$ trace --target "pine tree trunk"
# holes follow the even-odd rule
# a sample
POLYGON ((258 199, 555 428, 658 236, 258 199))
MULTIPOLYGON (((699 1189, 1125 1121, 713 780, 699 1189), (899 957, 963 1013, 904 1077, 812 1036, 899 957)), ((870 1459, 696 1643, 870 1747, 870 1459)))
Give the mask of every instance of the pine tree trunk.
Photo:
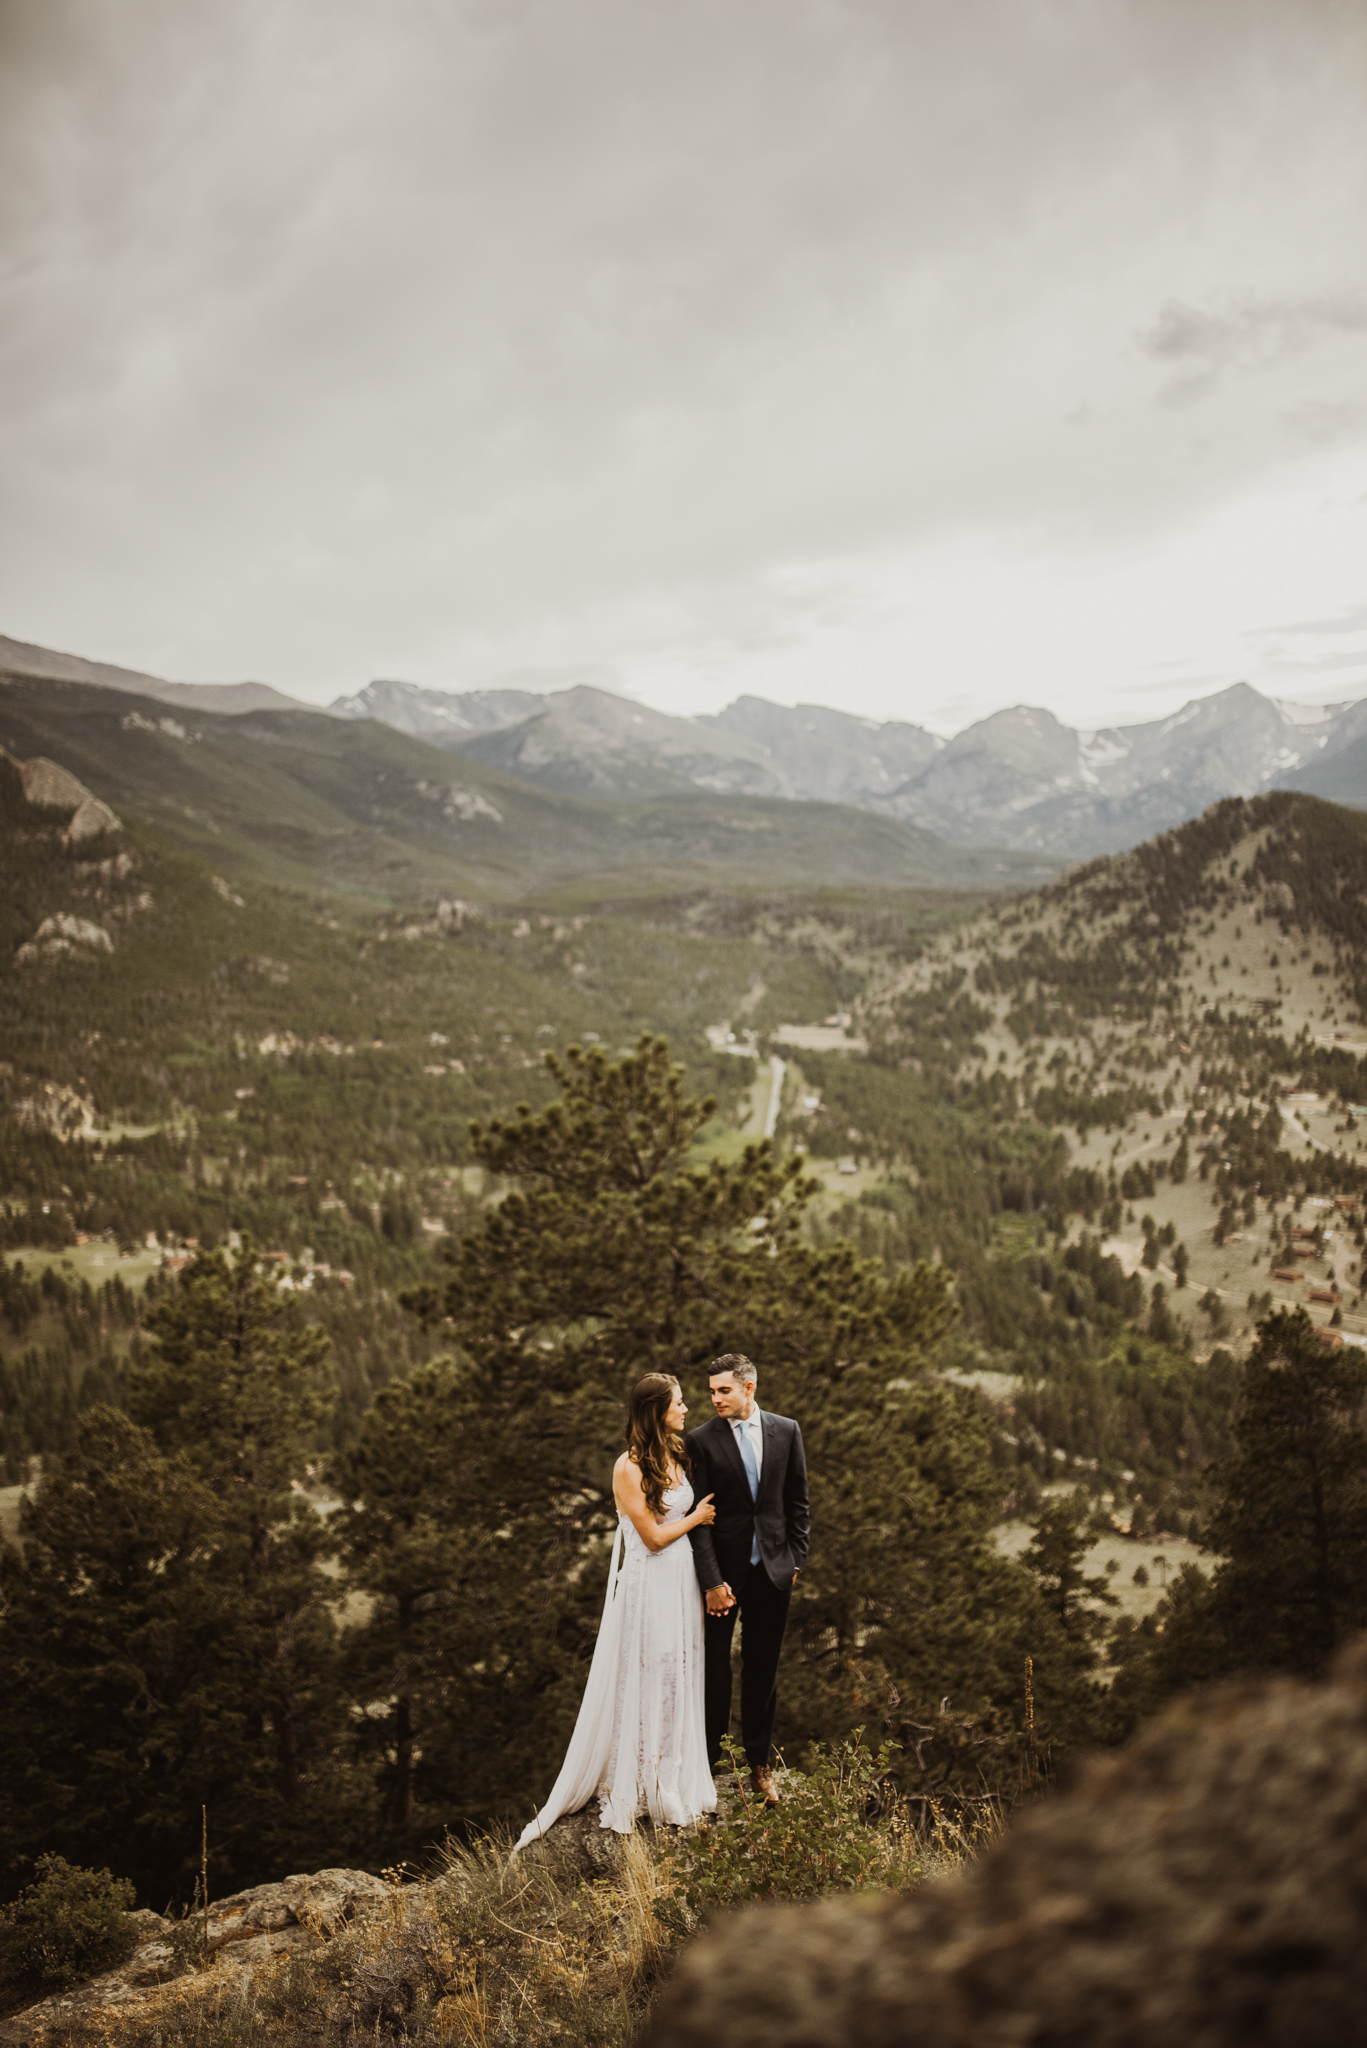
MULTIPOLYGON (((271 1714, 277 1749, 277 1787, 283 1800, 292 1805, 299 1797, 301 1775, 298 1750, 297 1728, 292 1699, 289 1694, 281 1693, 272 1702, 271 1714)), ((253 1561, 263 1582, 265 1609, 270 1638, 271 1657, 281 1678, 285 1677, 286 1651, 275 1589, 269 1579, 271 1548, 269 1530, 259 1521, 253 1531, 253 1561)))
POLYGON ((414 1804, 413 1771, 413 1738, 411 1700, 406 1694, 397 1699, 395 1709, 396 1741, 396 1773, 391 1804, 391 1816, 398 1828, 407 1829, 412 1823, 414 1804))
POLYGON ((1335 1647, 1336 1631, 1333 1607, 1330 1544, 1322 1478, 1318 1467, 1312 1463, 1312 1494, 1316 1567, 1314 1577, 1314 1603, 1318 1611, 1319 1624, 1317 1649, 1326 1660, 1335 1647))
POLYGON ((289 1804, 297 1801, 300 1789, 300 1769, 298 1753, 296 1724, 292 1703, 286 1699, 276 1701, 273 1715, 276 1735, 278 1763, 277 1784, 282 1798, 289 1804))
MULTIPOLYGON (((395 1709, 396 1747, 396 1772, 391 1803, 391 1817, 398 1827, 405 1829, 411 1826, 414 1806, 413 1769, 413 1733, 411 1697, 405 1693, 397 1698, 395 1709)), ((398 1600, 399 1669, 406 1673, 409 1667, 409 1643, 414 1617, 414 1603, 411 1596, 403 1595, 398 1600)))

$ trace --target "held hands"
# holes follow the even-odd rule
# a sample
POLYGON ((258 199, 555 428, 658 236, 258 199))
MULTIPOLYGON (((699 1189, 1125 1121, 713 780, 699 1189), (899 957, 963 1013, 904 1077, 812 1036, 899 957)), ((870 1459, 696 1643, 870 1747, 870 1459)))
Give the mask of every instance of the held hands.
POLYGON ((723 1583, 707 1590, 705 1597, 705 1603, 708 1614, 718 1616, 724 1615, 736 1605, 735 1597, 728 1583, 723 1583))
POLYGON ((713 1494, 709 1494, 701 1501, 688 1518, 687 1526, 694 1527, 711 1525, 715 1520, 716 1513, 713 1494))

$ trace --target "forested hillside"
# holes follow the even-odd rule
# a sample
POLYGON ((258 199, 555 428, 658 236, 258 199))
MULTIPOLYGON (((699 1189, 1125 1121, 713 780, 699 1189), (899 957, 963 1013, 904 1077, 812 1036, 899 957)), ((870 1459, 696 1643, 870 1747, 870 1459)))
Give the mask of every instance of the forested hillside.
MULTIPOLYGON (((1367 821, 1304 797, 1235 802, 1121 860, 1101 861, 1032 896, 687 883, 544 905, 438 894, 421 904, 212 861, 146 822, 151 793, 88 837, 0 761, 4 854, 0 1440, 9 1485, 0 1650, 23 1645, 1 1732, 16 1763, 0 1814, 5 1885, 18 1885, 42 1844, 130 1871, 151 1903, 188 1894, 202 1803, 216 1813, 220 1881, 409 1853, 442 1830, 524 1810, 545 1790, 591 1647, 622 1393, 647 1358, 679 1372, 695 1405, 707 1357, 738 1344, 762 1361, 767 1399, 803 1420, 815 1474, 816 1549, 794 1620, 781 1738, 793 1749, 864 1726, 897 1744, 905 1795, 961 1801, 1027 1784, 1024 1658, 1033 1658, 1036 1757, 1111 1738, 1182 1675, 1261 1654, 1223 1609, 1164 1667, 1146 1564, 1246 1542, 1225 1486, 1254 1341, 1333 1361, 1360 1334, 1362 947, 1367 821), (629 1111, 652 1164, 624 1171, 616 1131, 629 1111)), ((1203 1614, 1212 1550, 1158 1612, 1203 1614)), ((128 785, 100 778, 92 750, 66 760, 118 812, 128 785)))

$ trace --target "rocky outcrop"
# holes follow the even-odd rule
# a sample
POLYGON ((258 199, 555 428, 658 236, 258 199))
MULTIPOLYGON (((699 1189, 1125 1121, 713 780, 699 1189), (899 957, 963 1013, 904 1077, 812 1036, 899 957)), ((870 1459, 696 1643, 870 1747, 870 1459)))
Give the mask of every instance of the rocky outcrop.
POLYGON ((121 822, 109 806, 88 793, 81 801, 72 817, 65 836, 68 844, 77 845, 109 833, 122 831, 121 822))
POLYGON ((194 1970, 193 1987, 214 1995, 261 1964, 320 1946, 340 1930, 386 1909, 391 1891, 381 1880, 363 1871, 330 1869, 257 1887, 210 1906, 207 1929, 198 1917, 175 1924, 145 1910, 134 1915, 144 1935, 129 1962, 68 1992, 49 1997, 0 2023, 2 2048, 36 2048, 50 2034, 56 2037, 74 2017, 134 2008, 151 2010, 174 1984, 178 1997, 191 1987, 184 1972, 194 1970))
POLYGON ((562 1882, 572 1886, 614 1876, 620 1868, 623 1837, 601 1826, 599 1805, 596 1801, 588 1807, 558 1819, 542 1838, 534 1838, 519 1854, 519 1860, 526 1865, 544 1864, 562 1882))
POLYGON ((22 783, 25 799, 34 806, 74 812, 91 794, 71 772, 46 757, 34 757, 28 760, 15 761, 22 783))
POLYGON ((327 1938, 362 1912, 380 1908, 391 1894, 382 1880, 368 1873, 343 1869, 327 1869, 311 1875, 297 1875, 241 1893, 210 1907, 206 1944, 211 1955, 221 1956, 231 1949, 237 1962, 260 1959, 327 1938))
POLYGON ((804 1907, 761 1908, 724 1921, 690 1948, 661 2002, 650 2048, 997 2048, 1071 2044, 1108 2048, 1334 2048, 1363 2039, 1367 1972, 1367 1648, 1356 1649, 1320 1688, 1283 1680, 1230 1685, 1180 1703, 1115 1757, 1092 1762, 1074 1790, 1037 1804, 965 1876, 905 1899, 847 1896, 804 1907))
POLYGON ((26 801, 33 806, 70 813, 70 821, 64 836, 66 843, 76 845, 122 829, 121 822, 110 807, 91 793, 72 772, 44 756, 21 761, 0 749, 0 760, 7 761, 18 774, 26 801))
MULTIPOLYGON (((17 774, 26 800, 36 808, 69 813, 69 822, 60 835, 61 844, 69 849, 81 847, 122 831, 121 821, 110 807, 87 789, 71 771, 43 756, 20 761, 0 748, 0 761, 17 774)), ((15 964, 29 966, 67 956, 113 951, 113 940, 105 926, 70 913, 55 913, 43 919, 31 938, 19 946, 14 955, 15 964)), ((80 885, 102 897, 107 884, 124 879, 133 867, 129 856, 122 852, 103 860, 85 861, 73 870, 80 885)), ((115 907, 114 916, 129 915, 129 906, 115 907)), ((150 907, 150 898, 132 908, 150 907)))
POLYGON ((113 942, 109 933, 103 926, 67 913, 58 913, 44 919, 31 940, 20 945, 14 957, 17 964, 32 964, 43 960, 73 953, 82 948, 95 952, 113 952, 113 942))

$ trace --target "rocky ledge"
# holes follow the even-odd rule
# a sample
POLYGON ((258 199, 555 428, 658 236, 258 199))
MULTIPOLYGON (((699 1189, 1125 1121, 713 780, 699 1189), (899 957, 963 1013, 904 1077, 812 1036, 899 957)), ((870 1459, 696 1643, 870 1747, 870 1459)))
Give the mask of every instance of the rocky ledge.
POLYGON ((206 1929, 198 1917, 176 1924, 145 1910, 133 1915, 144 1935, 130 1961, 67 1992, 51 1996, 0 2022, 0 2043, 9 2048, 37 2048, 45 2035, 73 2016, 95 2010, 154 2006, 172 1985, 184 1986, 186 1967, 194 1971, 197 1985, 206 1990, 245 1979, 257 1965, 317 1947, 342 1928, 387 1910, 391 1890, 378 1878, 360 1870, 330 1869, 311 1875, 298 1875, 252 1889, 211 1905, 206 1929))

